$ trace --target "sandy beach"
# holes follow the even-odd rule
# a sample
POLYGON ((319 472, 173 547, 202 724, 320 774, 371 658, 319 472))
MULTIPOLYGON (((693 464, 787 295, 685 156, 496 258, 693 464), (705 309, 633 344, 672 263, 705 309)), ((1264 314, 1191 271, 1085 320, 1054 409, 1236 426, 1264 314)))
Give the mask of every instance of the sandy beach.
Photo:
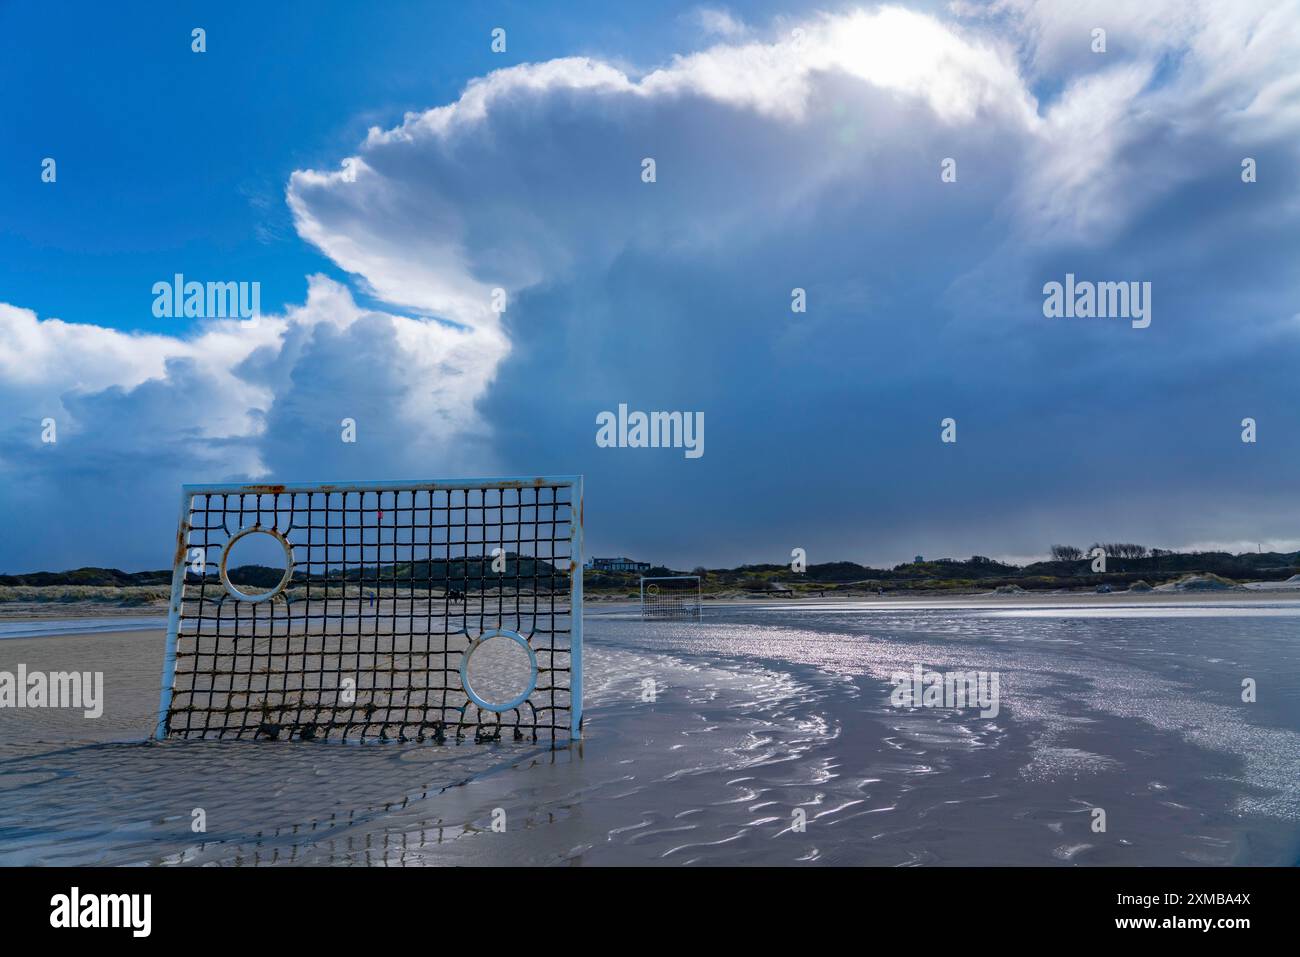
POLYGON ((144 741, 156 718, 164 629, 0 640, 0 669, 91 670, 105 673, 104 715, 92 721, 68 709, 0 710, 0 864, 340 863, 1211 864, 1296 863, 1300 836, 1299 602, 1245 593, 1207 596, 1087 596, 710 604, 700 623, 644 622, 632 606, 588 608, 587 727, 582 744, 553 750, 526 742, 451 745, 144 741), (986 668, 1001 674, 1001 713, 989 720, 970 710, 891 707, 890 674, 919 662, 932 669, 986 668), (1243 674, 1260 682, 1259 703, 1242 704, 1238 688, 1243 674), (1106 833, 1089 828, 1096 806, 1108 812, 1106 833), (195 809, 203 809, 206 831, 192 831, 195 809), (508 823, 504 833, 491 828, 498 808, 508 823))
MULTIPOLYGON (((1184 591, 1155 589, 1144 592, 1120 591, 1104 594, 1089 590, 1071 591, 1025 591, 1011 594, 992 591, 929 594, 922 592, 892 593, 881 596, 868 591, 821 595, 809 592, 775 595, 737 591, 702 595, 703 599, 711 608, 732 605, 760 606, 793 602, 904 605, 923 607, 957 607, 973 602, 984 604, 1013 604, 1027 602, 1056 604, 1073 602, 1098 603, 1222 602, 1269 601, 1291 597, 1300 599, 1300 585, 1286 582, 1252 582, 1234 588, 1217 591, 1184 591)), ((167 602, 161 599, 149 603, 125 606, 106 601, 39 601, 23 600, 0 603, 0 622, 46 619, 121 618, 152 616, 166 617, 167 602)), ((638 600, 621 594, 588 593, 584 598, 590 606, 638 608, 638 600)))

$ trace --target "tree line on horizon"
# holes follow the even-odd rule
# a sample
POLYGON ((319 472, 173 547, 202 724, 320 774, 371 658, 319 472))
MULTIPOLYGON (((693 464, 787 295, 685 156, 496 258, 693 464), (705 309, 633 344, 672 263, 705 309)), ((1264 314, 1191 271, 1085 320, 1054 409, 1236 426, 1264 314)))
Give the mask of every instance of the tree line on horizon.
MULTIPOLYGON (((1095 542, 1086 549, 1081 549, 1076 546, 1056 544, 1050 546, 1050 554, 1053 561, 1078 561, 1090 556, 1097 548, 1101 548, 1108 558, 1123 558, 1138 559, 1168 555, 1181 554, 1175 551, 1146 546, 1134 543, 1101 543, 1095 542)), ((1193 552, 1187 554, 1218 554, 1193 552)))
MULTIPOLYGON (((886 569, 845 561, 810 564, 803 573, 795 573, 788 564, 763 563, 710 569, 699 566, 688 572, 663 566, 651 567, 646 576, 698 574, 705 589, 786 590, 793 588, 854 586, 885 590, 919 588, 959 588, 979 582, 981 588, 1015 584, 1028 589, 1130 583, 1145 578, 1157 579, 1195 574, 1211 574, 1226 578, 1283 579, 1300 572, 1300 553, 1263 552, 1234 554, 1223 552, 1180 552, 1125 543, 1098 543, 1086 550, 1070 546, 1053 546, 1051 558, 1021 566, 978 555, 965 559, 945 558, 907 562, 886 569), (1088 553, 1099 546, 1107 553, 1107 572, 1093 573, 1088 553)), ((586 580, 588 589, 635 587, 639 573, 587 571, 586 580)))
MULTIPOLYGON (((292 578, 293 584, 339 582, 367 584, 382 583, 434 583, 489 580, 547 580, 567 574, 548 560, 519 555, 512 551, 504 554, 503 571, 493 570, 494 556, 476 555, 411 561, 352 563, 346 566, 330 567, 322 571, 309 571, 304 563, 296 565, 292 578)), ((170 586, 173 573, 171 569, 132 573, 110 568, 87 567, 63 572, 39 572, 17 575, 0 575, 0 586, 61 586, 74 585, 108 587, 170 586)), ((227 575, 234 584, 271 588, 280 582, 285 569, 257 564, 247 564, 230 568, 227 575)), ((207 580, 217 581, 217 562, 210 562, 207 569, 207 580)), ((198 583, 204 577, 187 570, 187 582, 198 583)))
MULTIPOLYGON (((1300 571, 1300 553, 1264 552, 1181 552, 1129 543, 1095 543, 1086 550, 1072 545, 1051 545, 1050 559, 1021 566, 975 555, 967 559, 946 558, 908 562, 886 569, 845 561, 810 564, 803 573, 794 573, 788 564, 762 563, 710 569, 698 565, 689 571, 658 565, 644 573, 648 576, 695 574, 711 584, 741 587, 760 587, 773 580, 835 584, 921 580, 945 581, 1090 577, 1089 552, 1100 546, 1108 557, 1108 572, 1117 575, 1209 572, 1231 578, 1246 575, 1283 578, 1300 571)), ((351 581, 439 581, 492 578, 549 578, 563 573, 544 559, 535 559, 510 552, 504 573, 493 573, 488 555, 408 563, 358 566, 307 575, 302 568, 295 569, 294 582, 340 579, 351 581)), ((133 572, 109 568, 87 567, 60 572, 43 571, 16 575, 0 575, 0 586, 111 586, 170 585, 171 569, 133 572)), ((231 568, 230 577, 237 584, 274 586, 284 571, 256 564, 231 568)), ((584 577, 591 587, 619 587, 638 581, 640 573, 586 570, 584 577)))

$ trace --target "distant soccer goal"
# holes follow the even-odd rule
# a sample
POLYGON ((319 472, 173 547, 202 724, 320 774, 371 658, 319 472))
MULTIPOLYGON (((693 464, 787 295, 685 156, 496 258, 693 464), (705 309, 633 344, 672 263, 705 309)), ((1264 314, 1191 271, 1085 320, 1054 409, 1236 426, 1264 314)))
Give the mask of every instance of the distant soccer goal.
POLYGON ((699 576, 670 576, 666 577, 641 577, 641 605, 643 617, 657 619, 699 619, 701 614, 701 586, 699 576))
POLYGON ((582 718, 582 480, 581 476, 398 483, 186 486, 182 490, 160 707, 155 737, 164 738, 483 740, 580 737, 582 718))

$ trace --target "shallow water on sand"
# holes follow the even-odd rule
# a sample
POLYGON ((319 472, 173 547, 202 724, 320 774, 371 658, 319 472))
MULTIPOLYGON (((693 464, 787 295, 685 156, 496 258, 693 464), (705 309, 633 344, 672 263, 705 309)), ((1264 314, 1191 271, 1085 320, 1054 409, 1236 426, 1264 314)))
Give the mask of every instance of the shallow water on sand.
POLYGON ((166 618, 155 615, 147 617, 107 617, 76 619, 41 619, 0 621, 0 640, 53 636, 131 631, 166 626, 166 618))
POLYGON ((0 711, 0 863, 399 864, 501 863, 1026 864, 1293 864, 1300 839, 1300 601, 1241 604, 1107 606, 1103 617, 1091 606, 908 607, 891 604, 708 607, 701 623, 651 622, 618 610, 587 610, 587 733, 583 744, 554 751, 526 744, 358 745, 306 742, 114 742, 146 733, 155 707, 162 640, 156 632, 0 642, 0 667, 104 669, 109 701, 99 722, 53 711, 0 711), (936 671, 997 671, 1000 678, 999 714, 983 719, 977 709, 894 708, 890 676, 919 664, 936 671), (1258 682, 1258 703, 1241 702, 1241 681, 1258 682), (1097 807, 1106 810, 1106 831, 1091 829, 1097 807), (206 832, 193 831, 196 808, 205 816, 206 832))

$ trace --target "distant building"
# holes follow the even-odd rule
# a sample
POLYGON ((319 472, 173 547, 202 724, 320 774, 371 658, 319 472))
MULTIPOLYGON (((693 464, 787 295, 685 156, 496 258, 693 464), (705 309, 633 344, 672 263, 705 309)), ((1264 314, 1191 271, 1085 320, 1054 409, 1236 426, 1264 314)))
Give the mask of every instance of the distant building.
POLYGON ((642 572, 649 571, 651 567, 650 563, 639 562, 623 557, 616 558, 592 558, 585 566, 588 570, 599 571, 642 572))
POLYGON ((924 562, 923 556, 919 555, 916 555, 914 561, 914 562, 918 564, 924 562))

